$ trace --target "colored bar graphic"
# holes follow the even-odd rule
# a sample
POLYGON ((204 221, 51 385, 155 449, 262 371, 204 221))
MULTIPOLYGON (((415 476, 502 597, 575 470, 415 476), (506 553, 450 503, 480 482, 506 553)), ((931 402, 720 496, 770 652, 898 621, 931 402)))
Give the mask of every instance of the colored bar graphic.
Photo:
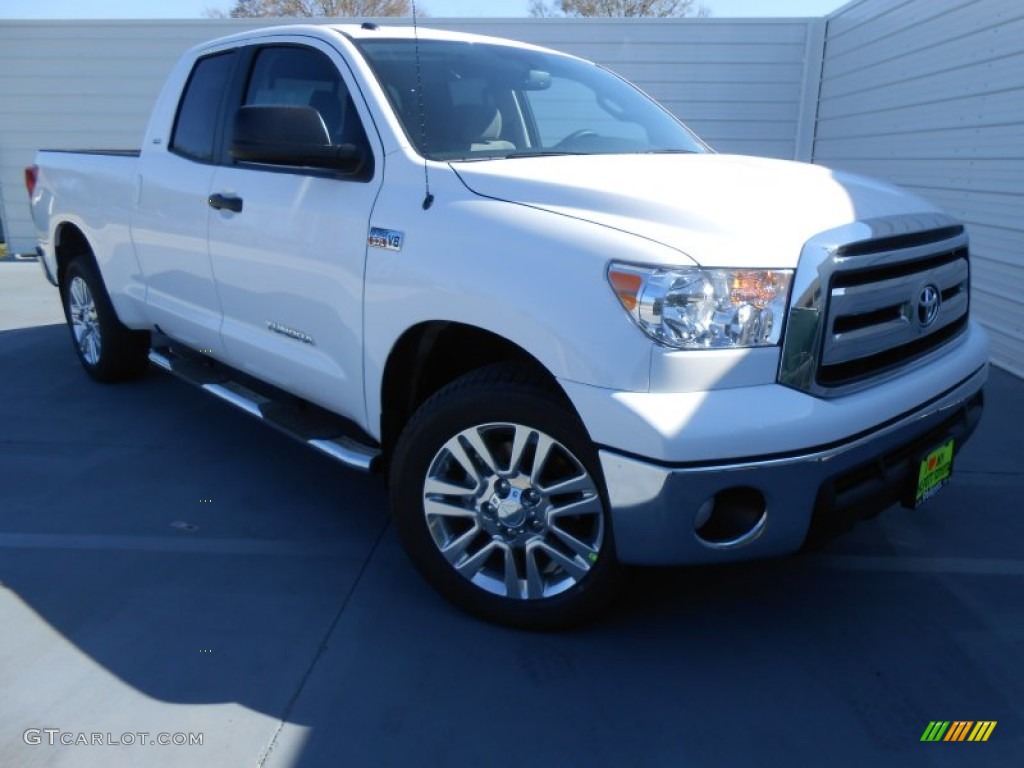
POLYGON ((935 742, 939 741, 956 742, 970 741, 975 742, 988 741, 998 721, 930 721, 920 739, 923 742, 935 742))
POLYGON ((967 734, 969 728, 973 725, 973 721, 954 721, 944 740, 945 741, 963 741, 967 734))
POLYGON ((920 740, 923 741, 940 741, 950 725, 949 721, 930 721, 925 731, 920 740))
POLYGON ((992 732, 993 731, 997 721, 979 721, 968 738, 969 741, 987 741, 992 732))

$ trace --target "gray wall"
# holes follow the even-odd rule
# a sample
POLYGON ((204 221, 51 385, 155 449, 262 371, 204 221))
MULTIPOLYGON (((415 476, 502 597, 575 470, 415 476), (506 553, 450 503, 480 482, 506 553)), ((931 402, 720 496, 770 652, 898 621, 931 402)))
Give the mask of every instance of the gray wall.
MULTIPOLYGON (((720 151, 809 159, 813 111, 804 101, 816 95, 817 69, 804 66, 809 52, 820 59, 823 20, 575 20, 541 19, 459 20, 431 19, 427 25, 508 37, 560 49, 601 62, 632 79, 673 110, 720 151)), ((34 237, 22 174, 38 148, 138 148, 151 106, 170 67, 184 48, 211 38, 267 24, 265 20, 190 20, 182 21, 0 21, 0 206, 12 252, 32 252, 34 237)))
MULTIPOLYGON (((602 62, 633 80, 673 110, 719 151, 807 160, 880 177, 915 190, 967 222, 974 252, 974 312, 992 333, 994 362, 1024 376, 1024 3, 1019 0, 854 0, 826 19, 553 20, 549 19, 429 20, 428 25, 509 37, 560 49, 602 62)), ((35 243, 21 174, 38 147, 137 147, 151 106, 165 74, 184 47, 217 36, 266 23, 259 20, 196 20, 182 21, 0 22, 0 211, 13 252, 31 251, 35 243)))
POLYGON ((829 18, 813 154, 814 162, 885 178, 920 193, 967 223, 972 245, 972 308, 992 337, 994 362, 1024 376, 1024 3, 1019 0, 859 0, 829 18))

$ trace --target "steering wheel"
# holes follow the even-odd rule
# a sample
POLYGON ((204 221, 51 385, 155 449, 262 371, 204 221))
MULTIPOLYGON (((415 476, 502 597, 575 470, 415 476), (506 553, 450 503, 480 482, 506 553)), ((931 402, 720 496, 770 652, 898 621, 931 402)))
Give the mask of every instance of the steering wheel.
POLYGON ((584 138, 596 137, 598 135, 596 131, 589 129, 579 129, 572 132, 559 141, 555 146, 555 148, 562 148, 584 138))

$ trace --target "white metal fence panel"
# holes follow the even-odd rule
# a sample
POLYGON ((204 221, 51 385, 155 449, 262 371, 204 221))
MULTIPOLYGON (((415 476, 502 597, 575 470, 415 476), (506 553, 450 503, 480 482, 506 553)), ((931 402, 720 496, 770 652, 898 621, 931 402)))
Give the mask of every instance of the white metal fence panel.
POLYGON ((1024 4, 1018 0, 860 0, 841 9, 828 20, 813 156, 814 162, 884 178, 920 193, 967 222, 972 242, 972 308, 992 336, 994 362, 1024 376, 1024 4))
MULTIPOLYGON (((821 20, 698 20, 428 19, 427 25, 500 36, 552 47, 598 61, 634 81, 670 108, 719 151, 809 159, 810 136, 802 100, 816 98, 817 68, 807 78, 806 57, 819 61, 823 28, 821 20)), ((29 252, 35 245, 22 172, 38 148, 138 148, 151 106, 172 63, 186 47, 217 36, 268 24, 266 20, 188 20, 180 21, 0 21, 0 213, 12 252, 29 252)))
MULTIPOLYGON (((993 334, 994 361, 1024 376, 1024 107, 1024 4, 1016 0, 854 0, 824 22, 811 19, 751 20, 684 20, 426 19, 423 24, 520 39, 594 59, 633 80, 675 112, 720 151, 803 159, 817 162, 888 179, 925 195, 968 223, 974 252, 973 297, 976 314, 993 334)), ((167 71, 183 48, 206 39, 268 23, 264 20, 189 20, 181 21, 0 21, 0 215, 11 251, 26 252, 34 245, 21 172, 39 147, 138 147, 151 106, 167 71)))

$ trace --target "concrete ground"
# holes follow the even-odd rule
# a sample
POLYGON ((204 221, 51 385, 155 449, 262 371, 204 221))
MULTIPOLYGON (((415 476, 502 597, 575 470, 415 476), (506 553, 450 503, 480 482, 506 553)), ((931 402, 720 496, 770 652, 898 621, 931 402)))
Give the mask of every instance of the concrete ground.
POLYGON ((636 573, 630 595, 602 621, 572 633, 535 634, 490 627, 459 613, 434 594, 408 565, 389 526, 383 482, 344 470, 241 413, 155 369, 137 383, 110 387, 88 381, 72 352, 56 298, 34 264, 0 264, 0 766, 268 766, 760 766, 1020 766, 1024 751, 1024 525, 1020 501, 1024 488, 1024 381, 993 370, 983 425, 959 458, 953 484, 917 513, 895 509, 814 554, 727 568, 648 570, 636 573), (921 735, 932 720, 998 721, 986 743, 921 743, 921 735), (152 743, 202 734, 202 745, 152 743))

